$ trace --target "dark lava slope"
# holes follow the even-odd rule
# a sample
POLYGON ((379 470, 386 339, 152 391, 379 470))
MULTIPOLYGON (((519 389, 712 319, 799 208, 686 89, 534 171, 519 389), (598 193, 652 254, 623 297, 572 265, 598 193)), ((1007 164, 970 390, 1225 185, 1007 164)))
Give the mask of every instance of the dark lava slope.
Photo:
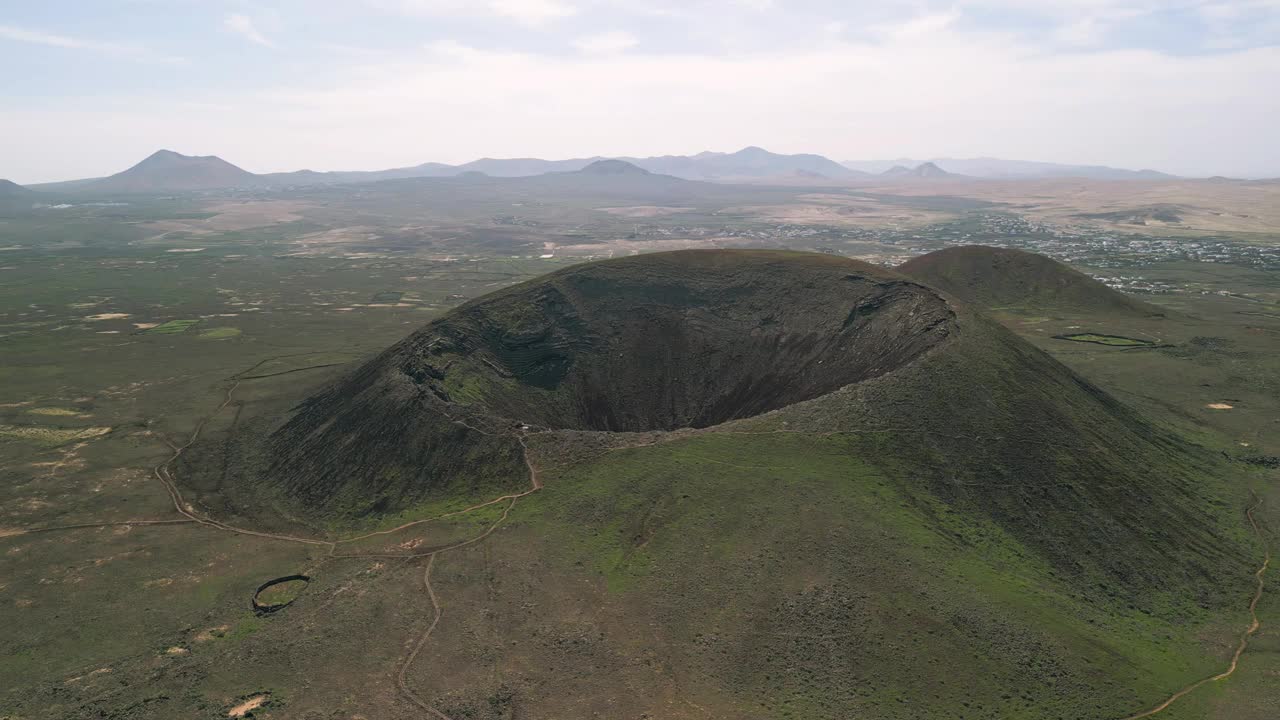
POLYGON ((889 371, 908 362, 947 337, 951 312, 935 293, 864 264, 800 254, 691 252, 649 256, 581 266, 470 304, 401 343, 383 361, 384 372, 401 373, 442 401, 480 407, 498 415, 547 428, 612 431, 641 431, 707 427, 789 405, 889 371))
POLYGON ((818 397, 842 387, 888 373, 944 342, 953 329, 953 312, 937 294, 913 282, 865 263, 816 254, 744 251, 689 251, 640 256, 577 266, 470 302, 411 335, 350 375, 310 398, 268 440, 266 473, 309 509, 357 514, 396 509, 441 492, 460 492, 527 474, 516 441, 506 433, 518 425, 592 431, 645 431, 708 427, 818 397))
MULTIPOLYGON (((1124 523, 1158 512, 1178 473, 1151 472, 1151 467, 1199 462, 1123 405, 1027 343, 967 307, 896 273, 842 257, 778 251, 683 251, 583 264, 474 300, 436 320, 306 400, 285 417, 242 434, 228 462, 229 486, 274 488, 294 513, 315 518, 350 518, 400 510, 433 499, 471 499, 528 486, 518 429, 522 425, 551 430, 633 432, 715 427, 730 422, 813 432, 876 433, 886 462, 923 464, 920 478, 944 496, 960 492, 984 512, 1030 532, 1051 515, 1066 519, 1079 509, 1082 497, 1115 511, 1134 512, 1124 523)), ((1098 532, 1117 519, 1111 511, 1067 524, 1098 523, 1098 532)))
POLYGON ((901 273, 980 308, 1021 308, 1149 316, 1163 314, 1163 310, 1121 293, 1066 265, 1044 256, 1015 249, 968 245, 947 248, 914 258, 895 268, 901 273))

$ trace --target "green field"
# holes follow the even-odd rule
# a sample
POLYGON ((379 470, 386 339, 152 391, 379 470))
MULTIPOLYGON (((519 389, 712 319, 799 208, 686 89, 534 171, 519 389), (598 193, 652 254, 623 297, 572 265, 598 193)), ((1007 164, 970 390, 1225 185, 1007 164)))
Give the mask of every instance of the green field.
MULTIPOLYGON (((528 446, 544 487, 526 496, 406 527, 494 499, 487 495, 424 499, 401 509, 317 527, 302 516, 264 515, 289 505, 266 490, 258 506, 222 496, 223 467, 201 486, 176 473, 183 500, 225 527, 189 521, 155 473, 194 437, 211 446, 296 403, 459 304, 591 257, 623 256, 681 244, 834 250, 889 260, 984 231, 983 209, 960 199, 912 197, 892 207, 953 214, 932 227, 866 229, 766 220, 740 208, 792 203, 801 189, 711 189, 678 215, 636 219, 600 212, 600 207, 674 205, 677 198, 574 194, 531 198, 513 186, 476 194, 393 183, 373 193, 321 187, 229 198, 135 198, 118 207, 82 206, 0 217, 0 271, 0 718, 217 718, 256 695, 270 694, 259 717, 421 718, 395 678, 458 720, 530 717, 793 718, 1118 719, 1153 706, 1189 683, 1224 669, 1249 618, 1247 605, 1263 550, 1243 516, 1257 492, 1267 544, 1279 551, 1280 485, 1275 471, 1249 459, 1280 457, 1280 269, 1123 256, 1123 269, 1177 290, 1147 298, 1171 313, 1143 318, 1047 311, 1003 316, 1011 329, 1184 445, 1198 447, 1194 462, 1133 453, 1101 464, 1123 469, 1093 502, 1130 503, 1145 472, 1184 478, 1177 511, 1151 521, 1149 534, 1104 525, 1073 535, 1059 517, 982 514, 963 502, 1052 497, 1086 502, 1075 478, 1098 475, 1093 448, 1054 446, 1068 429, 1049 425, 1024 429, 1050 445, 1021 452, 1017 394, 988 392, 988 402, 950 407, 947 392, 859 398, 858 412, 891 413, 927 406, 940 418, 925 427, 886 423, 879 433, 788 433, 808 418, 774 416, 738 428, 759 433, 624 434, 587 443, 572 433, 533 434, 528 446), (1218 533, 1163 547, 1168 562, 1230 546, 1243 549, 1206 576, 1157 576, 1129 562, 1189 524, 1187 513, 1211 518, 1218 533), (147 223, 211 219, 213 202, 302 202, 297 220, 168 237, 147 223), (991 419, 978 439, 944 437, 946 412, 991 419), (271 586, 263 597, 289 607, 258 617, 252 602, 262 583, 294 574, 311 580, 271 586), (433 626, 423 652, 405 669, 407 655, 433 626), (1119 537, 1138 538, 1112 555, 1102 549, 1119 537)), ((1172 720, 1271 720, 1280 704, 1280 597, 1269 584, 1257 611, 1263 624, 1231 678, 1197 690, 1156 717, 1172 720)), ((1002 366, 965 374, 980 390, 998 385, 1002 366)), ((497 482, 502 494, 529 488, 524 474, 497 482)), ((462 399, 483 399, 483 386, 457 385, 462 399)), ((1029 230, 1009 242, 1041 241, 1029 230)))
POLYGON ((199 339, 216 340, 227 339, 240 336, 242 332, 239 328, 229 327, 218 327, 201 330, 199 334, 199 339))
POLYGON ((192 327, 200 322, 199 318, 190 320, 170 320, 145 331, 146 333, 160 335, 184 333, 192 327))

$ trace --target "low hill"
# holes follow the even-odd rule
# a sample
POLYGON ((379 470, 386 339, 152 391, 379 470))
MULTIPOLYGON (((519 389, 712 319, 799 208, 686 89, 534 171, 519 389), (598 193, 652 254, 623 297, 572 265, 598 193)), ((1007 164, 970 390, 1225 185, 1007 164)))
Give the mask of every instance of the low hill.
POLYGON ((575 172, 602 158, 595 158, 559 160, 545 160, 537 158, 484 158, 451 167, 450 174, 472 171, 478 171, 494 177, 527 177, 556 172, 575 172))
POLYGON ((915 167, 909 167, 897 165, 881 173, 881 177, 898 178, 909 178, 930 179, 959 177, 958 175, 948 172, 931 162, 924 162, 915 167))
POLYGON ((17 197, 29 195, 32 191, 25 187, 6 179, 0 179, 0 197, 17 197))
POLYGON ((668 156, 644 158, 622 158, 653 172, 691 179, 763 179, 793 175, 799 172, 813 173, 832 178, 848 178, 862 175, 820 155, 808 154, 777 154, 753 145, 733 153, 721 153, 707 152, 691 156, 668 156))
POLYGON ((1014 249, 969 245, 948 248, 914 258, 899 266, 899 272, 981 308, 1035 308, 1049 310, 1147 316, 1164 314, 1163 310, 1117 291, 1086 275, 1048 257, 1014 249))
POLYGON ((134 166, 120 173, 75 187, 77 191, 90 192, 151 193, 214 189, 254 185, 258 183, 257 176, 215 156, 188 156, 167 150, 160 150, 134 166))
POLYGON ((1102 390, 963 303, 898 273, 836 256, 774 251, 687 251, 636 256, 575 266, 463 304, 282 413, 240 418, 225 441, 197 444, 183 455, 179 476, 205 505, 260 517, 276 512, 325 528, 484 505, 474 531, 499 521, 483 544, 442 557, 433 593, 449 608, 424 658, 403 675, 423 701, 448 717, 499 717, 516 705, 531 717, 911 718, 932 717, 1119 718, 1144 709, 1219 666, 1218 643, 1234 643, 1236 629, 1214 625, 1251 593, 1254 555, 1226 460, 1150 423, 1102 390))
MULTIPOLYGON (((1104 166, 1068 164, 988 158, 936 158, 930 161, 946 172, 977 178, 1010 179, 1080 178, 1106 180, 1151 180, 1174 179, 1175 176, 1152 170, 1131 170, 1104 166)), ((888 161, 847 161, 842 165, 864 172, 883 173, 894 166, 913 167, 920 165, 921 161, 906 159, 888 161)))
POLYGON ((329 171, 321 172, 306 170, 290 172, 261 174, 257 176, 257 181, 263 184, 278 186, 283 185, 347 184, 422 177, 445 177, 453 175, 457 172, 453 166, 437 163, 424 163, 417 166, 370 171, 329 171))
POLYGON ((584 175, 600 175, 613 176, 622 175, 645 176, 653 174, 648 171, 631 163, 621 160, 607 159, 594 162, 577 172, 584 175))
POLYGON ((921 164, 914 169, 914 173, 917 177, 928 178, 933 178, 954 177, 958 174, 945 171, 933 162, 927 162, 921 164))

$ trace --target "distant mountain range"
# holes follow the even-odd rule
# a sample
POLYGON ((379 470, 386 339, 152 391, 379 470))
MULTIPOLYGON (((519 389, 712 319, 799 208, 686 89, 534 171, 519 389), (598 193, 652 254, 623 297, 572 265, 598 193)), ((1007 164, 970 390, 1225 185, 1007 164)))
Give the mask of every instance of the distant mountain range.
POLYGON ((878 161, 847 161, 842 164, 853 170, 876 174, 886 174, 895 168, 909 168, 929 164, 947 173, 985 179, 1035 179, 1077 177, 1081 178, 1111 180, 1175 179, 1175 176, 1149 169, 1135 171, 1104 166, 1075 165, 991 158, 956 159, 952 158, 938 158, 923 163, 917 160, 905 159, 878 161))
MULTIPOLYGON (((886 177, 905 180, 967 177, 1012 179, 1066 177, 1102 179, 1164 179, 1174 177, 1151 170, 1133 171, 1097 166, 1079 166, 992 159, 914 161, 852 162, 841 164, 816 154, 777 154, 758 147, 748 147, 733 153, 705 152, 688 156, 602 158, 598 157, 561 160, 483 158, 457 166, 431 162, 414 166, 377 171, 350 171, 320 172, 309 170, 255 175, 216 156, 189 156, 163 149, 126 170, 108 177, 35 185, 30 189, 87 193, 155 193, 234 188, 275 187, 357 183, 399 179, 487 175, 506 178, 573 172, 593 167, 593 173, 627 168, 688 180, 762 182, 773 180, 873 180, 886 177)), ((0 193, 17 194, 13 189, 0 184, 0 193)))
POLYGON ((693 180, 759 180, 773 177, 850 178, 867 176, 821 156, 808 154, 788 155, 776 154, 757 147, 750 147, 734 153, 707 152, 692 156, 666 156, 647 158, 607 158, 597 157, 562 160, 484 158, 460 165, 434 163, 377 171, 352 171, 318 172, 309 170, 281 173, 253 174, 214 156, 188 156, 162 149, 129 169, 108 177, 36 185, 36 189, 104 193, 161 192, 246 187, 340 184, 427 177, 452 177, 475 174, 497 177, 521 177, 578 171, 603 161, 618 161, 651 173, 693 180))

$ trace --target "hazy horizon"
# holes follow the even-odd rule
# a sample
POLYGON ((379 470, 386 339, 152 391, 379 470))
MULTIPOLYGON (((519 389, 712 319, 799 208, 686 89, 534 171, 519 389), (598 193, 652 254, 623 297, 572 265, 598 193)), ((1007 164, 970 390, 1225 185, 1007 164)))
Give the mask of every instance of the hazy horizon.
POLYGON ((161 147, 191 155, 215 155, 256 173, 300 170, 375 170, 434 162, 457 164, 483 157, 580 158, 730 152, 752 144, 780 153, 813 153, 843 161, 985 157, 1165 171, 1184 176, 1280 176, 1280 140, 1272 130, 1280 105, 1280 4, 1272 0, 1073 0, 1050 7, 1022 0, 897 3, 879 0, 851 8, 830 0, 648 0, 363 0, 351 3, 255 2, 141 3, 122 0, 83 7, 69 3, 19 4, 0 17, 0 58, 21 71, 6 78, 6 111, 0 115, 0 177, 27 184, 109 175, 129 167, 161 147))
MULTIPOLYGON (((188 153, 170 148, 160 148, 126 167, 108 171, 95 176, 81 176, 21 183, 27 185, 38 185, 106 177, 128 169, 154 154, 162 152, 174 152, 189 157, 216 157, 240 168, 261 174, 280 172, 311 171, 325 172, 364 171, 380 171, 418 166, 439 161, 427 160, 419 162, 407 161, 394 166, 323 168, 311 166, 265 171, 254 171, 235 160, 213 153, 188 153)), ((824 156, 828 159, 855 170, 874 175, 895 166, 915 166, 925 163, 939 163, 989 160, 999 162, 1052 162, 1023 158, 995 158, 991 157, 971 158, 947 157, 925 158, 839 158, 824 156), (878 166, 884 167, 860 168, 855 165, 878 166)), ((462 166, 474 161, 535 159, 551 162, 564 162, 576 160, 611 159, 646 159, 633 154, 564 157, 536 157, 529 155, 522 155, 506 157, 481 156, 462 162, 445 164, 455 166, 462 166)), ((684 156, 693 156, 703 153, 730 155, 747 149, 756 148, 772 152, 768 147, 755 145, 731 150, 709 150, 690 153, 684 156)), ((1124 168, 1104 163, 1060 163, 1064 165, 1109 167, 1120 170, 1160 170, 1160 168, 1124 168)), ((1210 176, 1178 176, 1191 179, 1210 176)), ((656 157, 675 153, 664 153, 656 157)), ((806 153, 816 155, 822 153, 806 153)))

